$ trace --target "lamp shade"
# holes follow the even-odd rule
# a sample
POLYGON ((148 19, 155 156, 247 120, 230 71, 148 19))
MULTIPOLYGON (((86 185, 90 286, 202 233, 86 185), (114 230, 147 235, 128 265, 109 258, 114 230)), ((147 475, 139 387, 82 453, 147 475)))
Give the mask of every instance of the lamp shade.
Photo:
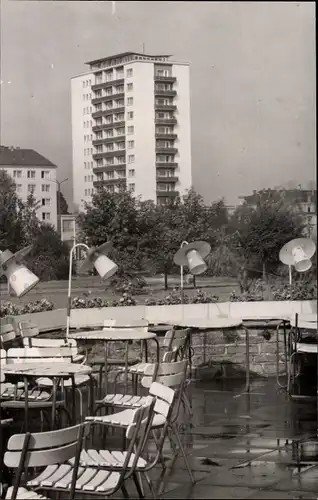
POLYGON ((117 272, 118 267, 112 260, 108 258, 106 254, 110 252, 112 248, 112 242, 108 242, 98 246, 100 247, 90 249, 87 253, 87 256, 79 270, 81 272, 86 272, 94 266, 96 270, 102 279, 107 279, 117 272))
POLYGON ((282 263, 291 266, 293 265, 298 272, 304 272, 310 269, 312 265, 311 258, 314 254, 316 249, 314 242, 312 240, 305 238, 299 238, 290 241, 283 246, 280 252, 279 257, 282 263))
POLYGON ((201 255, 195 250, 190 250, 186 255, 188 261, 188 265, 190 273, 193 275, 199 275, 206 271, 207 267, 207 266, 206 262, 202 259, 201 255))
POLYGON ((206 242, 202 241, 194 241, 196 242, 188 243, 184 244, 176 253, 174 257, 174 262, 179 266, 188 266, 191 274, 196 275, 201 274, 207 270, 207 265, 203 259, 209 254, 211 249, 210 245, 206 242))
POLYGON ((32 247, 28 247, 14 254, 9 250, 0 253, 0 275, 4 274, 7 278, 10 285, 14 291, 17 297, 21 297, 27 293, 39 282, 39 278, 25 266, 16 261, 25 255, 29 252, 32 247))

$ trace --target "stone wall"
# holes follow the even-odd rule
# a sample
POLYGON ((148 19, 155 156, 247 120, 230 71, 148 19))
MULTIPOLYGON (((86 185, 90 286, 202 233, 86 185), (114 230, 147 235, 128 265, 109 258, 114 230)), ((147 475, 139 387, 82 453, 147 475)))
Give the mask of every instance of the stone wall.
MULTIPOLYGON (((245 377, 246 370, 245 366, 246 360, 246 339, 244 329, 234 329, 193 333, 192 338, 192 345, 193 351, 192 364, 196 374, 197 378, 220 377, 245 377)), ((254 375, 267 377, 276 375, 276 354, 277 356, 276 337, 277 333, 275 325, 268 326, 263 324, 255 325, 248 326, 249 334, 250 372, 252 377, 254 375)), ((285 373, 283 331, 281 328, 279 336, 279 373, 285 373)))

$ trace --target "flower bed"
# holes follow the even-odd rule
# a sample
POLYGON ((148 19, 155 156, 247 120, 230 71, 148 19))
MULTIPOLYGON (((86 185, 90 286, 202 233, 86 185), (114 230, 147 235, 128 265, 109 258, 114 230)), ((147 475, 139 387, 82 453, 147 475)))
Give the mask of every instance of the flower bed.
POLYGON ((50 311, 54 309, 54 305, 53 302, 45 298, 40 300, 39 300, 25 304, 26 305, 19 306, 8 301, 6 302, 1 302, 0 307, 0 319, 8 316, 16 316, 31 313, 36 313, 46 311, 50 311))

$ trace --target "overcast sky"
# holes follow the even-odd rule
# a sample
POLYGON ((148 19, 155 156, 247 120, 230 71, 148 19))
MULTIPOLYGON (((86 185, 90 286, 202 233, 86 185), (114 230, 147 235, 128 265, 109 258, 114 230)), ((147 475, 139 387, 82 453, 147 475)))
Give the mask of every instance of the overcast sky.
POLYGON ((2 144, 33 148, 58 165, 58 179, 70 178, 62 187, 68 199, 72 197, 71 168, 72 159, 71 127, 70 78, 84 70, 86 61, 126 51, 141 51, 144 42, 146 54, 169 53, 175 59, 191 63, 192 163, 194 186, 209 202, 223 195, 229 203, 235 202, 238 196, 259 188, 290 184, 306 184, 315 178, 316 153, 315 94, 315 2, 116 2, 113 15, 111 2, 75 1, 28 1, 1 0, 1 64, 2 96, 1 100, 2 144))

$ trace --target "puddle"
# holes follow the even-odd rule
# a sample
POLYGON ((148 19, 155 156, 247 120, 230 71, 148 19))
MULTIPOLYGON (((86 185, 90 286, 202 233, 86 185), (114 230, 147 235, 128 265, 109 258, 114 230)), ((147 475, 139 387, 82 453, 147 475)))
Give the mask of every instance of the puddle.
POLYGON ((220 467, 220 464, 216 462, 209 458, 203 458, 205 459, 201 459, 200 462, 203 465, 207 465, 220 467))

